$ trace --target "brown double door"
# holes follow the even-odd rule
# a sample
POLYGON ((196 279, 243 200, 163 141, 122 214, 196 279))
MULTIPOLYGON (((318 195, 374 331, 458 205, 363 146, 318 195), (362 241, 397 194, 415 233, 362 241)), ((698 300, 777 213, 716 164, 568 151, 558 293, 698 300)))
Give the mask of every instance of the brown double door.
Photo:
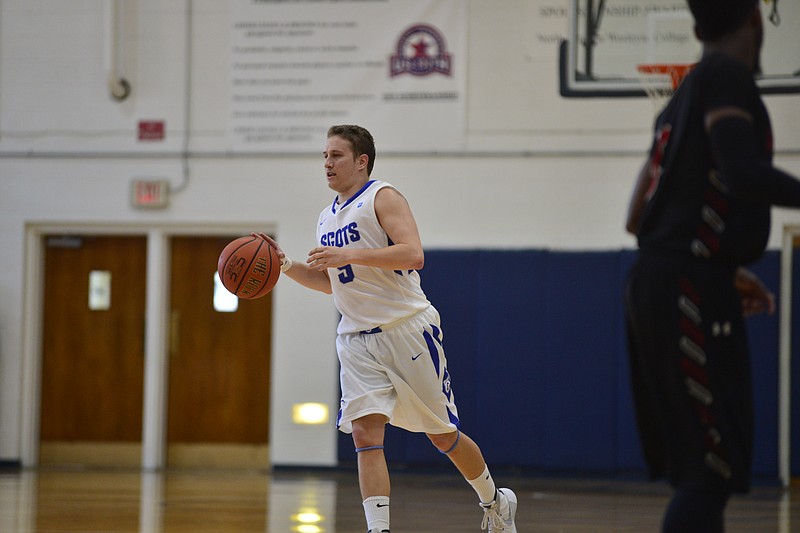
MULTIPOLYGON (((139 464, 142 429, 144 370, 146 238, 142 236, 61 236, 45 238, 43 353, 42 360, 40 424, 41 462, 126 465, 139 464)), ((268 417, 271 304, 270 295, 255 301, 240 301, 236 311, 226 312, 215 310, 213 277, 219 252, 229 239, 216 237, 173 237, 171 244, 170 330, 167 425, 168 443, 174 445, 226 444, 265 447, 268 442, 268 417)))
POLYGON ((225 466, 266 466, 266 445, 268 441, 269 373, 269 350, 271 335, 271 293, 254 301, 239 300, 236 311, 228 312, 215 309, 212 300, 217 261, 221 250, 233 238, 175 237, 172 242, 171 295, 171 325, 167 432, 170 445, 170 462, 174 464, 219 464, 225 466))

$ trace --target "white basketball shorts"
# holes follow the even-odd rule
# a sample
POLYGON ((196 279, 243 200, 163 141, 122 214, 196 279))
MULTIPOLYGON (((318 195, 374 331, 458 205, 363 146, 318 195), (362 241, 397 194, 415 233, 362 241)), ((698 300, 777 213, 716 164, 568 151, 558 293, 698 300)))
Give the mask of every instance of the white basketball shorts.
POLYGON ((444 352, 438 311, 432 306, 408 318, 367 332, 343 334, 337 336, 337 350, 341 366, 340 375, 342 395, 337 425, 343 433, 352 433, 352 421, 369 414, 384 414, 391 424, 409 431, 436 434, 449 433, 455 430, 459 423, 444 352))

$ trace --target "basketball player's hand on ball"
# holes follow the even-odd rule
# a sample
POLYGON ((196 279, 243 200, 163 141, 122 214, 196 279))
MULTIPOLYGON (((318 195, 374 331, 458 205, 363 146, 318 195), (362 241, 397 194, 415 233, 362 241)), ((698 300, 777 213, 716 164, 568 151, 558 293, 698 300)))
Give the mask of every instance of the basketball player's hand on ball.
POLYGON ((320 246, 313 249, 309 252, 307 262, 310 267, 319 271, 323 271, 329 268, 337 268, 342 267, 350 263, 350 260, 347 258, 345 249, 337 247, 324 247, 320 246))
POLYGON ((734 281, 734 285, 741 297, 742 303, 742 309, 744 316, 750 316, 764 312, 769 314, 773 314, 775 310, 775 303, 774 296, 754 273, 747 269, 741 267, 737 269, 734 281))
POLYGON ((279 258, 282 263, 285 257, 284 252, 275 240, 264 232, 252 232, 251 236, 260 238, 268 242, 277 252, 279 258))

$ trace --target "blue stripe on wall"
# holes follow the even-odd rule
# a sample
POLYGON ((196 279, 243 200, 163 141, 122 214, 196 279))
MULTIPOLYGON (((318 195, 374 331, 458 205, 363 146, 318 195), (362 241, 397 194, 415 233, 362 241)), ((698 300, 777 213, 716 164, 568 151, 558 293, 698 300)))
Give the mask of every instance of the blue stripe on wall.
MULTIPOLYGON (((636 255, 633 251, 586 252, 457 250, 453 251, 426 251, 426 266, 421 273, 424 289, 441 314, 445 349, 463 431, 477 441, 489 463, 495 468, 505 467, 540 472, 578 472, 605 475, 644 472, 630 397, 622 297, 626 275, 636 255)), ((755 474, 760 477, 777 478, 777 415, 778 315, 753 317, 749 322, 754 372, 756 424, 755 474)), ((413 435, 389 427, 385 449, 390 465, 447 465, 448 460, 436 451, 424 435, 413 435)), ((780 253, 769 252, 752 268, 777 294, 780 253)), ((338 459, 343 462, 355 460, 351 437, 340 434, 338 459)))

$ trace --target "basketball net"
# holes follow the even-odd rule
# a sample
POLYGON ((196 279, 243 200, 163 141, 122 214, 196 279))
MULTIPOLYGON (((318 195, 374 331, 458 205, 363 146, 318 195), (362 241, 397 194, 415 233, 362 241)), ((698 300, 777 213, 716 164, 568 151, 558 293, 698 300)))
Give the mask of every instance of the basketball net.
POLYGON ((651 63, 637 65, 637 69, 642 86, 646 93, 653 103, 655 111, 658 112, 664 107, 671 96, 694 66, 695 64, 651 63))

